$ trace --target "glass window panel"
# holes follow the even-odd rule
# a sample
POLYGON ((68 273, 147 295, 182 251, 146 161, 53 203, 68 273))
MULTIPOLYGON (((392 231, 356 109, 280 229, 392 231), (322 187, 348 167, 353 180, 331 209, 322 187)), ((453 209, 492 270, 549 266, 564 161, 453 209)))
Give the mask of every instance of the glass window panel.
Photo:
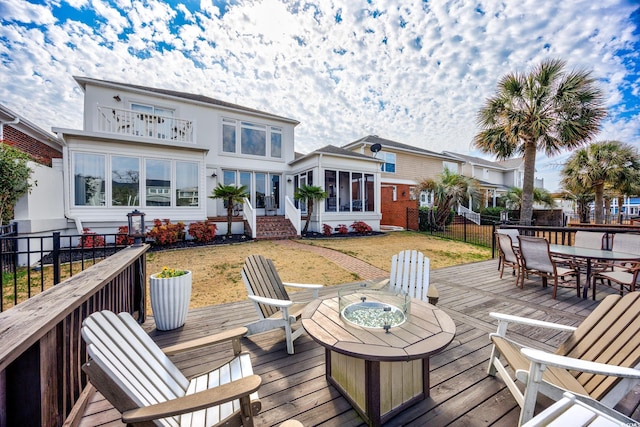
POLYGON ((338 202, 340 207, 340 211, 350 211, 351 198, 350 195, 350 173, 345 171, 339 171, 339 179, 338 186, 339 184, 338 202))
POLYGON ((282 134, 280 133, 273 132, 273 128, 272 130, 271 137, 271 157, 277 158, 281 158, 282 156, 282 134))
POLYGON ((93 154, 75 153, 74 158, 74 180, 75 206, 105 206, 105 158, 103 155, 93 154))
POLYGON ((145 165, 146 165, 145 186, 146 206, 171 206, 171 162, 166 160, 161 160, 147 159, 145 165))
POLYGON ((332 170, 325 170, 325 180, 324 187, 327 192, 328 197, 325 202, 325 212, 336 212, 337 208, 336 175, 336 171, 332 170))
POLYGON ((274 196, 275 203, 275 207, 278 208, 280 207, 280 188, 281 176, 279 175, 270 175, 271 185, 270 192, 272 193, 270 194, 274 196))
POLYGON ((176 206, 190 206, 195 207, 199 206, 198 176, 199 176, 197 163, 189 162, 176 162, 176 206))
POLYGON ((111 161, 112 165, 111 171, 112 179, 112 206, 139 206, 140 202, 139 198, 140 194, 140 162, 138 158, 113 156, 111 161))
POLYGON ((351 205, 352 211, 363 211, 362 188, 362 173, 351 173, 351 193, 352 201, 351 205))
POLYGON ((266 156, 266 127, 254 125, 247 123, 242 123, 241 134, 241 153, 244 154, 260 156, 266 156))
POLYGON ((375 194, 374 174, 365 174, 365 189, 364 187, 365 195, 365 211, 369 212, 373 212, 375 207, 375 194))
POLYGON ((247 196, 250 200, 252 192, 252 173, 250 172, 240 172, 240 183, 241 187, 242 185, 246 187, 246 192, 247 196))
POLYGON ((266 193, 266 174, 262 173, 255 173, 255 187, 256 185, 255 196, 256 208, 265 208, 265 202, 264 198, 266 193))
POLYGON ((234 171, 224 170, 223 173, 223 185, 236 185, 236 172, 234 171))
POLYGON ((223 151, 225 152, 236 153, 236 127, 235 123, 223 123, 223 151))

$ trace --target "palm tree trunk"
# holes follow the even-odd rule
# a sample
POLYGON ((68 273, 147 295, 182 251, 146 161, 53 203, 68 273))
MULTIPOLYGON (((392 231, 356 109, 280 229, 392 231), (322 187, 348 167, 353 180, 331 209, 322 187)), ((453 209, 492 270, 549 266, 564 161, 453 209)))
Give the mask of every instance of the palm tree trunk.
POLYGON ((622 224, 623 220, 622 208, 624 203, 624 196, 619 196, 617 197, 618 213, 618 220, 619 224, 622 224))
POLYGON ((531 225, 533 213, 533 196, 535 167, 535 161, 537 149, 534 139, 525 141, 524 164, 524 170, 522 188, 523 188, 522 197, 522 206, 520 214, 520 223, 524 225, 531 225))
POLYGON ((314 201, 310 200, 307 203, 307 216, 304 228, 303 227, 302 234, 304 235, 307 233, 311 218, 311 217, 313 210, 313 202, 314 201))
POLYGON ((227 207, 227 225, 228 227, 226 236, 230 237, 232 236, 232 232, 231 228, 232 226, 233 206, 233 198, 229 198, 228 200, 227 207))
POLYGON ((597 182, 599 183, 594 183, 594 208, 595 224, 603 224, 603 207, 604 187, 604 183, 597 182))

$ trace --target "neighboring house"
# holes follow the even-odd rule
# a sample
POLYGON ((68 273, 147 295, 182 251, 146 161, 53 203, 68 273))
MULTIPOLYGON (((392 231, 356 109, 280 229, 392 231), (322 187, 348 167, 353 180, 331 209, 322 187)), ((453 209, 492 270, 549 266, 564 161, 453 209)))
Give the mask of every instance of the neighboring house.
POLYGON ((32 170, 31 181, 37 184, 32 187, 31 192, 21 198, 14 208, 14 220, 18 223, 18 233, 30 233, 49 232, 66 226, 61 194, 62 184, 62 157, 63 153, 62 142, 53 134, 44 130, 23 117, 17 114, 4 106, 0 105, 0 141, 30 155, 34 161, 28 163, 32 170))
POLYGON ((42 129, 25 118, 17 114, 6 107, 0 104, 0 142, 16 148, 30 155, 35 162, 48 166, 52 166, 52 159, 57 159, 62 158, 62 145, 55 135, 42 129))
POLYGON ((408 217, 407 208, 416 208, 420 205, 431 205, 428 193, 420 194, 416 190, 419 183, 428 178, 434 178, 446 168, 457 171, 462 163, 461 159, 445 154, 441 154, 379 137, 374 135, 370 135, 343 146, 344 149, 380 160, 381 182, 380 200, 382 217, 381 225, 396 226, 413 229, 418 229, 417 217, 408 217))
MULTIPOLYGON (((290 220, 300 230, 301 211, 294 206, 293 195, 296 188, 304 183, 319 185, 334 195, 335 207, 324 204, 317 209, 310 226, 310 231, 322 231, 322 223, 350 225, 355 220, 364 220, 375 230, 379 230, 380 208, 378 197, 380 185, 379 161, 331 146, 297 158, 294 149, 294 129, 298 122, 292 119, 202 96, 176 91, 81 77, 74 78, 85 93, 83 129, 54 128, 63 147, 60 182, 57 190, 51 190, 44 199, 59 202, 61 211, 55 213, 57 229, 74 235, 85 227, 97 232, 113 232, 127 221, 127 214, 135 209, 145 212, 147 225, 155 218, 187 223, 211 219, 217 224, 219 233, 226 233, 226 210, 223 200, 208 197, 217 184, 246 185, 249 195, 243 209, 243 222, 238 217, 232 226, 232 233, 244 233, 246 224, 255 237, 257 219, 266 214, 266 201, 275 202, 275 213, 290 220)), ((39 203, 29 198, 26 205, 39 203)))
MULTIPOLYGON (((462 161, 463 161, 462 167, 460 173, 465 176, 476 179, 479 185, 480 194, 479 207, 494 207, 498 206, 498 198, 503 195, 512 187, 522 188, 522 183, 524 172, 524 158, 517 158, 496 162, 481 158, 447 151, 443 152, 462 161)), ((543 188, 543 179, 535 179, 534 184, 535 188, 543 188)))

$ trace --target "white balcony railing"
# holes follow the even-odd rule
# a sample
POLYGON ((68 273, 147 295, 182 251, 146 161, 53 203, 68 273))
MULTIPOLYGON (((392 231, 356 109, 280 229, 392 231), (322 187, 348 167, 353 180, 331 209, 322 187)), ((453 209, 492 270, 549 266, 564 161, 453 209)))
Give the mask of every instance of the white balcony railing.
POLYGON ((139 111, 130 110, 98 105, 98 131, 126 136, 139 137, 167 140, 190 143, 194 142, 194 125, 193 121, 167 116, 151 114, 139 111))
POLYGON ((458 207, 458 212, 457 210, 458 215, 464 216, 467 219, 477 224, 480 224, 480 214, 469 209, 459 204, 458 207))

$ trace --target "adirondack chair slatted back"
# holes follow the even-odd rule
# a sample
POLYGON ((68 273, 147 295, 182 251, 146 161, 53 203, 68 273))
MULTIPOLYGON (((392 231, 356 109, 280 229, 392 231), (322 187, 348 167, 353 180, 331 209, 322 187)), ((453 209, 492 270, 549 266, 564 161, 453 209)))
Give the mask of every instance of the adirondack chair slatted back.
MULTIPOLYGON (((558 349, 556 354, 592 361, 633 368, 640 364, 640 292, 632 292, 622 297, 618 295, 608 295, 558 349)), ((593 399, 600 400, 611 390, 618 380, 617 377, 580 373, 575 377, 590 394, 593 399)))
MULTIPOLYGON (((247 257, 241 273, 246 277, 247 291, 252 295, 282 300, 290 300, 288 295, 272 260, 264 257, 261 255, 255 254, 247 257)), ((278 307, 262 304, 258 304, 261 312, 264 318, 268 318, 279 311, 278 307)))
MULTIPOLYGON (((128 313, 115 314, 104 310, 93 314, 83 322, 82 336, 87 344, 87 351, 92 360, 111 380, 120 389, 119 393, 126 395, 135 406, 115 408, 122 412, 135 408, 162 402, 185 395, 189 382, 128 313)), ((179 421, 173 418, 165 418, 155 423, 162 426, 179 426, 179 421)), ((114 396, 104 396, 113 402, 123 399, 117 395, 118 391, 114 391, 114 396)))
POLYGON ((427 295, 429 286, 429 277, 430 267, 429 258, 424 256, 424 254, 415 250, 406 250, 397 254, 392 257, 392 264, 389 284, 391 288, 406 293, 411 297, 423 300, 428 301, 427 295))

